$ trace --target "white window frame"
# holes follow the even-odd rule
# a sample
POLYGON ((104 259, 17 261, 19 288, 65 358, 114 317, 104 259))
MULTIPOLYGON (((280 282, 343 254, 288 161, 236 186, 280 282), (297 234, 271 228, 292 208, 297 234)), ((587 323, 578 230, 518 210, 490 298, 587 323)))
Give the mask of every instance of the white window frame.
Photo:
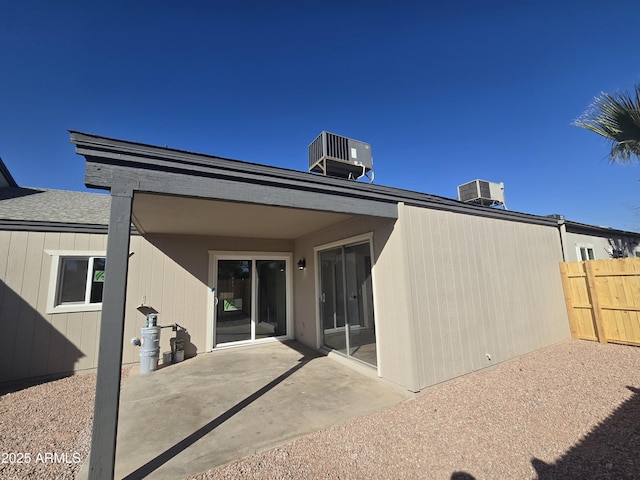
POLYGON ((78 312, 101 311, 102 307, 102 302, 98 303, 88 303, 88 299, 90 295, 91 284, 90 277, 93 271, 93 262, 95 258, 106 258, 106 251, 76 251, 67 250, 63 251, 46 251, 51 257, 51 266, 47 306, 47 314, 78 312), (61 277, 60 267, 62 258, 88 258, 89 260, 84 303, 64 304, 57 304, 58 295, 61 277))
POLYGON ((583 261, 581 253, 581 249, 591 250, 593 253, 594 260, 596 259, 595 250, 595 248, 593 244, 581 243, 576 243, 576 248, 577 260, 579 261, 583 261))

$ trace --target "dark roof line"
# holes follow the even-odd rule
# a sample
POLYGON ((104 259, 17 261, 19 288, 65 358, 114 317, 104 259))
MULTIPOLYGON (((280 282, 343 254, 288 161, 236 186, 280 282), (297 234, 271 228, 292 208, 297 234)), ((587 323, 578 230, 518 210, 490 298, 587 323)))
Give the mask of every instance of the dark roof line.
POLYGON ((191 175, 225 178, 244 183, 256 183, 294 190, 300 190, 388 203, 399 203, 486 217, 514 220, 543 225, 558 225, 558 219, 548 217, 498 209, 465 203, 449 198, 397 188, 359 182, 343 179, 323 176, 307 172, 224 158, 210 155, 116 139, 70 130, 72 143, 76 144, 76 153, 94 161, 166 171, 177 171, 191 175))
POLYGON ((576 231, 582 231, 586 233, 600 233, 618 236, 640 236, 640 232, 627 231, 604 226, 596 226, 568 220, 564 223, 573 230, 576 231))

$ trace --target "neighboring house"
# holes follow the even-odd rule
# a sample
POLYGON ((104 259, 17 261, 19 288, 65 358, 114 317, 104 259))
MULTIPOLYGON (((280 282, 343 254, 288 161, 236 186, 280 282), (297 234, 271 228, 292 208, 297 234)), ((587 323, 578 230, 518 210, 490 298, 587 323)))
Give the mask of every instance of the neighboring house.
POLYGON ((640 234, 605 227, 593 226, 570 221, 566 221, 566 244, 565 253, 566 261, 595 260, 614 258, 640 257, 640 234))
MULTIPOLYGON (((96 368, 109 217, 136 227, 125 243, 115 227, 108 238, 120 252, 109 260, 125 267, 112 269, 113 281, 127 290, 122 343, 124 364, 138 361, 139 350, 129 342, 144 324, 143 306, 157 311, 160 325, 178 323, 187 345, 187 357, 216 349, 288 339, 331 353, 411 392, 571 338, 558 267, 580 229, 573 222, 472 205, 437 196, 74 132, 71 140, 86 159, 86 186, 110 190, 111 195, 19 188, 2 164, 0 188, 0 323, 4 333, 0 338, 0 381, 96 368)), ((162 330, 161 351, 169 350, 170 330, 162 330)), ((596 227, 591 243, 601 234, 596 227)))

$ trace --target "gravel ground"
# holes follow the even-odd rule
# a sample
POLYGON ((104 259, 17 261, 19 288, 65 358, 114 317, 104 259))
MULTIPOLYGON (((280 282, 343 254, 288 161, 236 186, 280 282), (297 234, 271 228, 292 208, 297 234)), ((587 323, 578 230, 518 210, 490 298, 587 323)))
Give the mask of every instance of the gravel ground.
MULTIPOLYGON (((418 478, 464 480, 481 479, 605 479, 640 478, 640 348, 581 341, 573 341, 544 349, 486 370, 429 388, 414 399, 394 407, 309 436, 190 478, 192 479, 411 479, 418 478)), ((0 463, 0 479, 72 479, 88 453, 95 383, 95 375, 86 374, 19 389, 11 393, 0 392, 0 450, 6 463, 0 463), (30 453, 30 464, 12 464, 8 453, 30 453), (45 453, 58 454, 47 461, 45 453)))
POLYGON ((573 341, 538 351, 515 360, 429 388, 414 399, 392 408, 315 434, 191 478, 196 479, 450 479, 454 480, 491 479, 603 479, 640 478, 640 348, 583 341, 573 341))
MULTIPOLYGON (((25 383, 0 389, 0 479, 5 480, 21 479, 70 480, 74 478, 87 456, 90 446, 96 379, 96 374, 82 374, 36 385, 25 383)), ((130 368, 125 368, 122 372, 122 381, 126 381, 130 368)))

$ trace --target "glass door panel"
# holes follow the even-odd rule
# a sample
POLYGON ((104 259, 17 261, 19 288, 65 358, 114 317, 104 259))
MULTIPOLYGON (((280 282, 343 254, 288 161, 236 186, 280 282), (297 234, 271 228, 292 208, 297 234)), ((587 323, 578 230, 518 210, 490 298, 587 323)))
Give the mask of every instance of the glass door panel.
POLYGON ((344 333, 345 327, 345 306, 343 292, 344 278, 342 264, 342 248, 328 250, 320 253, 321 283, 320 306, 320 311, 323 328, 323 335, 324 345, 330 348, 346 353, 346 338, 344 333))
POLYGON ((216 310, 216 343, 225 343, 252 339, 252 260, 218 260, 217 268, 218 272, 217 281, 218 300, 216 310))
POLYGON ((255 333, 255 339, 262 338, 285 335, 286 333, 286 320, 287 316, 286 307, 286 262, 283 260, 256 260, 257 288, 257 311, 255 333))
POLYGON ((346 285, 348 321, 348 335, 349 355, 359 359, 369 364, 376 365, 376 340, 373 310, 373 298, 371 274, 371 263, 370 248, 367 243, 345 247, 344 252, 346 263, 346 285))

